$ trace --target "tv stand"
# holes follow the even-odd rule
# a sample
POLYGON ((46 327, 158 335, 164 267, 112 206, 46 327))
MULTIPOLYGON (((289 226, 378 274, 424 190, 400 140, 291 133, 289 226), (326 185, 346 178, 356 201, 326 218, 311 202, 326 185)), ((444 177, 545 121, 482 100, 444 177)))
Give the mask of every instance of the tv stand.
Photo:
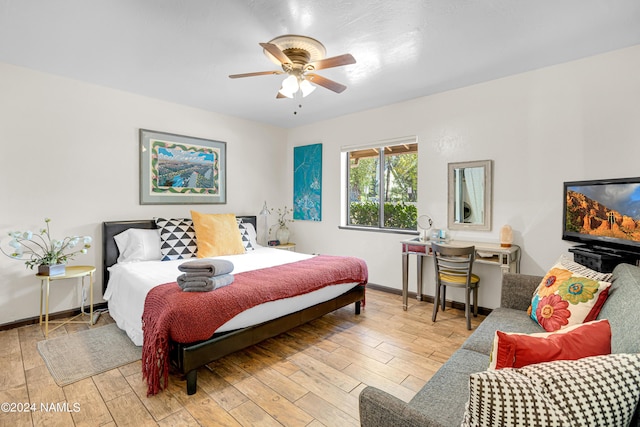
POLYGON ((606 273, 610 273, 619 263, 626 263, 636 265, 640 259, 640 254, 616 249, 596 246, 581 245, 569 249, 574 255, 574 261, 580 264, 599 272, 606 273))

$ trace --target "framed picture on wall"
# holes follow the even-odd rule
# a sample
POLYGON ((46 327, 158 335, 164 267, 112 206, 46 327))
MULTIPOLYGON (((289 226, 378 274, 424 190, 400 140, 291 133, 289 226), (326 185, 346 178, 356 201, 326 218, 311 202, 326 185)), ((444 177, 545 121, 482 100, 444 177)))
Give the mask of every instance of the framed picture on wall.
POLYGON ((140 144, 140 204, 226 204, 226 146, 225 142, 141 129, 139 134, 140 144))
POLYGON ((294 220, 300 220, 321 221, 322 205, 322 143, 294 147, 294 171, 293 175, 294 183, 294 207, 293 216, 294 220))

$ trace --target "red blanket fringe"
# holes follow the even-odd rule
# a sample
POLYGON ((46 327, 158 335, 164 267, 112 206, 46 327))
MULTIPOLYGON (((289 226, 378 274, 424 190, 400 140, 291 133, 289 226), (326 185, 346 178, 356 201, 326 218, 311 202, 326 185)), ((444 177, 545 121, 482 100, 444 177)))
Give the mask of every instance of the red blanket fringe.
POLYGON ((148 385, 147 395, 155 395, 168 385, 169 365, 168 358, 169 342, 189 343, 209 339, 218 328, 239 313, 262 303, 290 297, 314 291, 328 285, 355 282, 364 285, 368 280, 368 270, 365 262, 360 258, 320 255, 313 258, 288 264, 236 274, 233 284, 208 292, 183 292, 175 282, 157 286, 150 291, 146 298, 142 321, 144 336, 143 341, 142 364, 143 377, 148 385))

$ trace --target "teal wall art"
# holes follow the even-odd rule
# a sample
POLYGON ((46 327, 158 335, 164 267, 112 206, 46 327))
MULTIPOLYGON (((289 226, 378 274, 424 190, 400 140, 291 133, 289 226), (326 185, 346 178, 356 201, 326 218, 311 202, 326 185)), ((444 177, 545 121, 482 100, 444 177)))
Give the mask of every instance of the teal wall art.
POLYGON ((300 220, 321 221, 322 170, 322 143, 309 145, 294 147, 294 172, 293 176, 294 182, 294 205, 293 220, 300 220))

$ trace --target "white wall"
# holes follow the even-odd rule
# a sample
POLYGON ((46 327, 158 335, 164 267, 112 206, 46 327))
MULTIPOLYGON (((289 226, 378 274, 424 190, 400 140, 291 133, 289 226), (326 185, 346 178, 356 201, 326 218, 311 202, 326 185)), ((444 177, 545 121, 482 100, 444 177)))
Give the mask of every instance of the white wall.
MULTIPOLYGON (((148 218, 157 215, 188 215, 190 209, 212 212, 258 213, 265 199, 271 208, 292 203, 292 146, 323 142, 323 221, 318 223, 298 221, 292 224, 292 237, 300 251, 352 255, 363 257, 370 267, 370 282, 401 289, 400 241, 407 236, 390 233, 375 233, 338 229, 340 217, 340 146, 417 134, 419 145, 419 213, 430 213, 439 228, 446 226, 447 162, 494 159, 494 196, 492 232, 456 232, 453 238, 497 241, 499 228, 507 222, 515 228, 515 242, 523 247, 522 272, 541 275, 569 245, 561 240, 562 181, 640 175, 640 102, 640 46, 602 55, 289 130, 285 130, 7 65, 0 63, 0 238, 15 228, 39 229, 44 217, 51 217, 54 235, 91 234, 97 243, 88 255, 79 256, 73 263, 101 265, 101 221, 148 218), (138 128, 227 141, 228 205, 142 205, 138 202, 138 128)), ((0 256, 0 324, 38 315, 38 282, 22 263, 0 256)), ((475 268, 482 278, 479 304, 487 308, 499 305, 499 272, 480 264, 475 268)), ((80 300, 72 282, 56 282, 52 297, 52 313, 80 306, 80 300)), ((428 262, 425 293, 433 295, 433 283, 428 262)), ((98 272, 95 289, 100 292, 102 277, 98 272)), ((462 301, 462 295, 450 291, 448 296, 462 301)), ((415 278, 412 274, 409 288, 415 291, 415 278)))
MULTIPOLYGON (((447 191, 447 162, 494 159, 493 227, 490 232, 454 232, 452 237, 462 240, 498 241, 500 227, 505 223, 514 226, 515 243, 523 248, 521 272, 541 275, 570 246, 561 240, 562 182, 573 180, 640 176, 640 72, 640 45, 630 48, 385 107, 350 115, 295 129, 289 132, 289 147, 316 142, 323 142, 323 219, 322 223, 296 222, 294 238, 300 251, 345 254, 363 257, 369 264, 371 283, 401 289, 401 241, 404 235, 338 229, 340 206, 340 147, 417 134, 419 145, 419 214, 430 213, 437 228, 446 227, 447 191)), ((486 307, 499 306, 500 275, 496 268, 477 264, 475 270, 481 277, 480 305, 486 307)), ((426 294, 434 295, 432 263, 427 261, 426 294)), ((447 296, 464 302, 462 293, 452 289, 447 296)), ((415 290, 415 276, 410 278, 410 290, 415 290)), ((411 259, 410 272, 415 270, 415 261, 411 259)), ((292 164, 292 147, 288 159, 292 164)))
MULTIPOLYGON (((0 63, 0 237, 7 241, 7 232, 16 229, 39 230, 44 224, 43 219, 49 216, 54 238, 77 234, 94 236, 94 246, 87 255, 78 256, 72 264, 90 264, 99 267, 94 290, 101 296, 101 222, 111 220, 143 219, 155 216, 189 216, 190 208, 206 212, 231 212, 241 214, 258 214, 265 199, 283 204, 286 200, 280 190, 286 179, 283 168, 286 157, 286 130, 156 100, 0 63), (143 128, 227 142, 227 205, 139 205, 139 128, 143 128)), ((39 284, 32 270, 26 269, 23 263, 0 255, 0 325, 39 315, 39 284)), ((80 306, 80 298, 73 281, 56 281, 52 291, 51 313, 80 306)))

